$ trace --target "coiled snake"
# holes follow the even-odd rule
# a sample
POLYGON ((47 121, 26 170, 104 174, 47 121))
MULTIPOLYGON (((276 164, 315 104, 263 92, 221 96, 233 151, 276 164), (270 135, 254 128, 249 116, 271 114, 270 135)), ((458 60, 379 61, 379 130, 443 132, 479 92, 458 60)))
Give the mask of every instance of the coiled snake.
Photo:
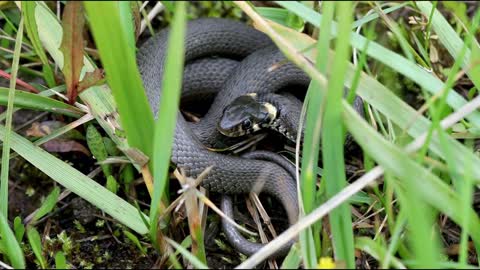
MULTIPOLYGON (((199 123, 187 122, 182 114, 178 112, 171 160, 177 167, 181 167, 190 177, 195 177, 212 164, 212 169, 203 181, 201 185, 210 191, 228 195, 248 193, 252 191, 264 192, 273 196, 282 203, 291 224, 295 223, 298 218, 298 206, 296 185, 290 169, 259 154, 249 156, 260 159, 254 159, 221 154, 209 151, 206 147, 220 147, 225 145, 225 137, 216 128, 224 108, 236 98, 248 93, 266 93, 277 92, 283 89, 299 87, 306 89, 310 80, 306 74, 286 59, 266 35, 242 23, 225 19, 204 18, 188 21, 185 42, 185 65, 182 95, 186 99, 215 97, 211 106, 199 123)), ((149 103, 156 119, 158 114, 162 91, 161 86, 165 60, 168 34, 168 28, 161 31, 141 45, 137 54, 137 61, 149 103)), ((250 255, 260 248, 260 245, 249 242, 229 230, 229 226, 224 227, 227 237, 233 246, 243 253, 250 255)), ((285 248, 276 255, 285 255, 285 248)))

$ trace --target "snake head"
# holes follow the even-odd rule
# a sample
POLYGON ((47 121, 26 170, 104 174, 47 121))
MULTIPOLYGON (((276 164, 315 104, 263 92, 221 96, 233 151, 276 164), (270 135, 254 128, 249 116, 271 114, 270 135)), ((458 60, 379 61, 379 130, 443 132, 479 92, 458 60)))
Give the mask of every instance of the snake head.
POLYGON ((230 137, 237 137, 252 133, 270 125, 274 121, 277 116, 277 109, 272 104, 265 102, 259 102, 257 99, 257 95, 253 93, 254 94, 249 94, 243 95, 237 98, 224 108, 223 114, 218 124, 217 129, 224 135, 230 137))

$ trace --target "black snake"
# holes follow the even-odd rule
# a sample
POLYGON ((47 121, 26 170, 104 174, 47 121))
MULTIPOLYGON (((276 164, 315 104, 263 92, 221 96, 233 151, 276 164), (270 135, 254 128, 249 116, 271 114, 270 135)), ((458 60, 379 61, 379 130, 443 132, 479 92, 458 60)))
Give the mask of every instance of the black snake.
MULTIPOLYGON (((209 166, 214 166, 201 185, 212 192, 230 195, 261 191, 273 196, 281 202, 288 216, 291 225, 298 219, 298 206, 297 191, 291 168, 274 160, 273 155, 250 154, 249 158, 225 155, 209 151, 206 147, 220 147, 225 146, 226 137, 219 132, 216 127, 225 107, 238 97, 248 93, 269 93, 278 92, 284 89, 306 88, 310 81, 309 77, 293 64, 287 61, 283 55, 266 35, 242 23, 224 19, 205 18, 188 21, 185 41, 185 67, 182 93, 183 101, 198 102, 214 98, 213 103, 198 123, 187 122, 179 110, 175 131, 171 160, 177 167, 181 167, 190 177, 196 177, 209 166)), ((137 55, 137 61, 149 103, 156 119, 162 94, 161 88, 169 29, 165 28, 140 46, 137 55)), ((248 242, 235 233, 231 226, 224 222, 224 230, 231 244, 243 253, 250 255, 260 248, 260 245, 248 242)), ((289 250, 285 248, 274 255, 283 255, 289 250)), ((228 207, 229 200, 223 200, 225 211, 228 207)))

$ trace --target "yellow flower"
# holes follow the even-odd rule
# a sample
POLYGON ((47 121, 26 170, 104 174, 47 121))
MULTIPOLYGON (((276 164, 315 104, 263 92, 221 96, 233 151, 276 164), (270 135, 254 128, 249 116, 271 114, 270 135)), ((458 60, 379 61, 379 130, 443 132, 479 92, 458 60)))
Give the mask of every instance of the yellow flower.
POLYGON ((317 269, 335 269, 336 267, 335 263, 331 257, 321 257, 317 266, 317 269))

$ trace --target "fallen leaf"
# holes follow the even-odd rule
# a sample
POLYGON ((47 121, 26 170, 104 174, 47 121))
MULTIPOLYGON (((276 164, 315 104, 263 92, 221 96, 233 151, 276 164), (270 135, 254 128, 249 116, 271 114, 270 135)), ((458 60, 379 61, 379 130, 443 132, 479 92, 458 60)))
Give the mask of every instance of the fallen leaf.
POLYGON ((90 156, 91 155, 88 149, 84 146, 76 141, 63 139, 54 139, 42 144, 42 146, 46 151, 51 152, 63 153, 68 152, 79 152, 83 153, 88 156, 90 156))

